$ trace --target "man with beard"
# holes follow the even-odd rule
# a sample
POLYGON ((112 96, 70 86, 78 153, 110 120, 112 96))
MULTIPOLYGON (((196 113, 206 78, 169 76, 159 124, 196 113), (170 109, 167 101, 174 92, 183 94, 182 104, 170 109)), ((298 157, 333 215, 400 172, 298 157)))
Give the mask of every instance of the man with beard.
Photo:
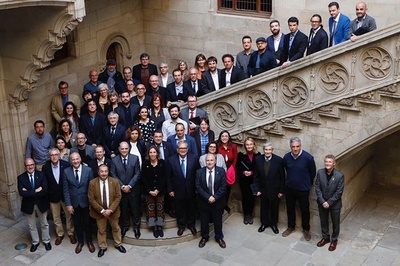
POLYGON ((169 106, 174 102, 178 102, 182 103, 186 102, 188 93, 187 92, 184 88, 183 85, 183 80, 182 73, 180 69, 175 69, 173 72, 173 77, 175 81, 167 85, 167 96, 166 103, 167 101, 167 106, 169 106))
POLYGON ((95 147, 103 142, 103 130, 107 124, 107 120, 105 116, 101 113, 97 111, 97 105, 95 99, 90 99, 88 102, 88 113, 81 116, 79 125, 80 131, 86 135, 87 139, 87 144, 91 145, 95 147))
POLYGON ((102 83, 106 83, 110 91, 115 89, 117 82, 123 79, 122 74, 118 71, 116 69, 116 61, 113 59, 108 59, 106 65, 106 69, 101 73, 100 73, 98 78, 102 83))
POLYGON ((244 49, 244 50, 238 53, 236 57, 236 67, 240 68, 244 73, 245 74, 245 78, 247 78, 249 77, 247 68, 250 58, 250 56, 255 50, 252 49, 252 40, 250 36, 247 35, 242 38, 242 45, 244 49))
POLYGON ((315 14, 310 18, 311 26, 306 55, 309 55, 327 48, 328 46, 328 36, 326 32, 323 28, 322 22, 322 18, 319 14, 315 14))
POLYGON ((153 64, 149 63, 150 55, 146 53, 142 53, 140 56, 140 64, 134 66, 133 69, 133 78, 140 81, 140 83, 144 84, 147 89, 149 86, 149 77, 152 75, 158 75, 157 66, 153 64))
POLYGON ((274 55, 274 54, 267 50, 267 43, 265 38, 263 37, 259 37, 256 41, 258 51, 253 52, 250 58, 250 60, 248 66, 248 72, 249 76, 254 76, 269 70, 276 67, 277 66, 276 59, 274 55))
POLYGON ((139 105, 138 105, 131 103, 130 99, 130 95, 128 91, 125 91, 121 93, 121 102, 122 104, 115 109, 115 111, 119 116, 119 123, 123 124, 126 128, 128 128, 133 125, 133 122, 137 120, 137 116, 139 111, 139 105))
POLYGON ((353 42, 357 40, 358 36, 377 29, 376 23, 374 18, 370 16, 366 13, 368 9, 366 3, 364 2, 360 2, 356 4, 356 14, 357 18, 351 21, 350 24, 350 33, 349 31, 350 40, 353 42))
POLYGON ((80 156, 83 164, 87 166, 88 164, 91 160, 96 158, 95 155, 95 150, 93 146, 89 145, 86 144, 87 139, 85 134, 83 133, 78 133, 77 136, 77 145, 76 147, 72 147, 70 151, 72 155, 73 152, 77 152, 80 156))
POLYGON ((224 54, 222 57, 223 65, 224 63, 225 68, 221 70, 220 77, 220 88, 228 87, 229 86, 241 81, 245 79, 245 76, 243 71, 239 68, 234 66, 234 59, 233 55, 229 54, 224 54))
POLYGON ((181 123, 183 124, 186 130, 186 134, 188 134, 188 127, 187 122, 180 118, 179 119, 180 112, 180 108, 177 104, 173 104, 168 107, 168 110, 171 118, 169 119, 164 121, 162 126, 163 138, 164 141, 167 141, 167 138, 172 135, 175 134, 175 128, 176 124, 181 123))
MULTIPOLYGON (((165 86, 160 85, 160 80, 159 76, 155 75, 151 75, 149 81, 150 86, 149 87, 146 91, 146 95, 148 95, 151 99, 153 96, 153 95, 157 94, 161 95, 162 99, 165 101, 167 97, 167 90, 165 86)), ((173 78, 172 81, 173 83, 173 78)), ((172 78, 172 75, 171 76, 172 78)))
MULTIPOLYGON (((118 94, 121 94, 122 92, 127 90, 127 82, 130 80, 132 80, 132 72, 131 67, 127 66, 126 65, 123 69, 123 79, 118 81, 115 87, 115 91, 116 90, 118 94)), ((141 82, 138 80, 133 80, 134 84, 138 84, 141 82)))
POLYGON ((280 56, 283 49, 283 42, 285 34, 283 34, 280 30, 280 22, 277 20, 272 20, 270 23, 270 30, 272 34, 272 35, 267 38, 267 50, 275 54, 276 59, 278 66, 280 63, 280 56))
POLYGON ((46 161, 50 159, 49 154, 49 150, 55 146, 52 138, 50 134, 46 132, 44 132, 45 126, 44 122, 42 120, 38 120, 34 122, 35 134, 30 135, 27 139, 26 146, 26 153, 25 158, 32 158, 35 162, 37 170, 41 170, 46 161))
POLYGON ((220 75, 221 70, 217 68, 217 58, 213 56, 210 56, 207 60, 208 69, 209 70, 204 72, 202 76, 203 86, 202 90, 203 90, 205 94, 215 91, 219 90, 221 82, 220 79, 221 73, 220 75))

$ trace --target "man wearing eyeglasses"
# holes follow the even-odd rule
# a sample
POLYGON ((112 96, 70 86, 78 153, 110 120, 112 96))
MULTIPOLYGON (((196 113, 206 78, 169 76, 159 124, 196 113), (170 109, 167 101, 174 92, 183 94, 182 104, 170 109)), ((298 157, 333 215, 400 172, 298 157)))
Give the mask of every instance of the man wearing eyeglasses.
POLYGON ((321 16, 318 14, 314 14, 311 18, 310 20, 311 24, 311 28, 308 40, 308 43, 306 55, 309 55, 317 52, 327 48, 328 46, 328 37, 327 32, 323 29, 322 20, 321 16))

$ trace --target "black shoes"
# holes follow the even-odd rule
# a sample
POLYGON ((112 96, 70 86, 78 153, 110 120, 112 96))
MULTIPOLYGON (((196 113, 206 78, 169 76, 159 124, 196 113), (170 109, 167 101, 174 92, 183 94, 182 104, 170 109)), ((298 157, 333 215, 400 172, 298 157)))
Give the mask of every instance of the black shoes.
POLYGON ((140 230, 139 228, 134 228, 134 235, 136 239, 140 238, 141 235, 140 230))
POLYGON ((98 252, 98 257, 102 257, 105 253, 105 251, 108 249, 100 249, 98 252))
POLYGON ((265 229, 269 226, 267 225, 263 224, 259 227, 258 232, 263 233, 261 232, 265 231, 265 229))
POLYGON ((164 233, 162 227, 161 226, 157 226, 159 227, 157 228, 159 237, 164 237, 164 233))
POLYGON ((46 251, 48 251, 52 249, 51 243, 50 242, 48 243, 44 243, 44 244, 46 251))
POLYGON ((128 230, 128 228, 122 228, 121 231, 121 237, 123 238, 126 234, 126 233, 128 230))
POLYGON ((30 252, 35 252, 37 249, 39 245, 39 243, 37 244, 32 244, 31 249, 30 247, 30 252))
POLYGON ((271 228, 274 234, 279 234, 279 228, 278 230, 277 226, 273 225, 275 226, 271 226, 271 228))
POLYGON ((243 223, 247 225, 248 224, 253 224, 254 220, 253 221, 253 216, 251 215, 244 215, 244 218, 243 223))
POLYGON ((117 250, 122 253, 126 253, 126 249, 121 245, 121 246, 116 247, 117 250))

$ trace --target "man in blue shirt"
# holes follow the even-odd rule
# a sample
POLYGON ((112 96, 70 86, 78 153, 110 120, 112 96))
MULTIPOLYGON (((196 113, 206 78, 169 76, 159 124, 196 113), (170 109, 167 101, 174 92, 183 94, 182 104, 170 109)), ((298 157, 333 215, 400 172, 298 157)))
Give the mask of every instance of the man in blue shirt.
POLYGON ((49 133, 44 132, 45 126, 44 122, 42 120, 38 120, 34 122, 35 133, 31 135, 27 138, 26 147, 26 153, 25 158, 32 158, 36 165, 36 170, 41 170, 46 161, 50 160, 49 153, 50 149, 55 146, 53 139, 49 133))

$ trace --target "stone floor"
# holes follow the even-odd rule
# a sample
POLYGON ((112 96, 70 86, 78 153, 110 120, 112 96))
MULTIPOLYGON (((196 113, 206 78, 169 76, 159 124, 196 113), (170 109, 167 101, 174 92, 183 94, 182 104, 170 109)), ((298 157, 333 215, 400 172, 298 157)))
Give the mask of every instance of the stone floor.
MULTIPOLYGON (((42 244, 34 254, 29 252, 29 235, 24 218, 14 221, 0 216, 0 265, 136 265, 199 265, 203 266, 212 265, 282 265, 286 266, 295 265, 373 265, 381 266, 390 265, 400 265, 400 190, 390 190, 380 187, 375 187, 367 193, 342 223, 340 237, 337 250, 329 253, 327 246, 320 248, 316 247, 316 243, 320 240, 319 232, 313 232, 313 239, 309 242, 305 241, 300 230, 285 238, 280 235, 274 235, 269 227, 264 233, 257 233, 258 223, 251 225, 244 225, 240 213, 234 213, 224 222, 224 231, 227 248, 223 250, 211 239, 202 250, 197 247, 199 239, 175 245, 158 247, 141 247, 125 244, 127 254, 120 254, 112 245, 112 241, 108 240, 109 248, 103 258, 97 258, 97 252, 92 254, 85 248, 79 256, 74 253, 74 247, 68 241, 64 241, 60 246, 53 245, 53 249, 47 253, 42 244), (14 246, 19 243, 28 243, 28 249, 20 251, 15 250, 14 246)), ((285 230, 285 225, 280 223, 279 227, 281 231, 285 230)))

